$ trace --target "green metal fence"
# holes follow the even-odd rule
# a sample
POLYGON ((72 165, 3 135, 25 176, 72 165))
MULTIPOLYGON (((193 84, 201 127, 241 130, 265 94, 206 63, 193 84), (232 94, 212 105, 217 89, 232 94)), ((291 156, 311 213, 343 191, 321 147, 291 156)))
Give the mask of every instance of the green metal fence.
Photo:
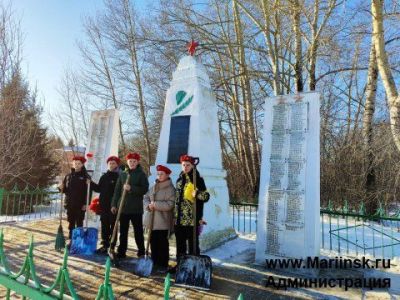
MULTIPOLYGON (((70 278, 67 264, 68 254, 68 250, 65 249, 63 261, 62 265, 59 270, 54 283, 50 286, 46 286, 41 283, 37 274, 33 256, 34 248, 33 238, 31 238, 28 251, 23 264, 18 272, 15 273, 10 270, 8 261, 4 252, 4 235, 2 231, 0 231, 0 285, 6 287, 6 300, 11 299, 11 291, 14 291, 17 295, 22 295, 24 300, 25 298, 42 300, 49 299, 79 299, 70 278)), ((105 268, 105 275, 103 283, 99 287, 98 292, 96 296, 96 300, 105 299, 115 299, 110 281, 110 260, 108 257, 105 268)))
MULTIPOLYGON (((321 222, 321 249, 335 251, 340 254, 345 253, 351 255, 370 255, 376 257, 389 258, 400 257, 400 210, 389 215, 380 203, 376 213, 370 215, 366 214, 365 206, 362 202, 359 207, 349 207, 348 202, 345 200, 343 205, 335 208, 329 201, 328 205, 320 210, 321 222)), ((258 205, 249 203, 230 203, 233 228, 242 234, 256 233, 257 229, 257 217, 258 205)))
POLYGON ((400 257, 400 211, 393 212, 388 215, 380 202, 376 212, 370 215, 366 214, 364 202, 358 207, 350 208, 346 200, 341 207, 334 208, 330 201, 326 207, 321 209, 321 248, 328 249, 341 253, 360 255, 370 255, 374 257, 391 258, 396 257, 400 257))
POLYGON ((37 188, 35 189, 30 189, 27 187, 21 190, 16 186, 13 189, 8 191, 4 189, 0 188, 0 223, 5 222, 20 221, 25 220, 38 219, 46 217, 52 217, 58 215, 60 207, 60 193, 46 189, 37 188))
POLYGON ((241 202, 231 202, 230 205, 232 217, 232 223, 233 228, 239 232, 244 233, 256 233, 256 227, 258 215, 258 204, 241 202))
MULTIPOLYGON (((11 299, 11 291, 17 294, 23 296, 23 299, 43 300, 54 299, 81 299, 75 290, 69 274, 67 262, 68 260, 68 251, 66 248, 64 252, 63 262, 53 283, 49 286, 43 285, 40 280, 36 272, 36 268, 34 262, 34 243, 32 237, 30 242, 28 252, 19 271, 15 273, 10 270, 9 263, 4 252, 4 236, 3 231, 0 231, 0 285, 6 288, 6 300, 11 299)), ((110 280, 110 275, 111 265, 110 258, 106 258, 104 282, 99 286, 97 294, 94 298, 97 300, 111 300, 115 298, 112 286, 110 280)), ((171 281, 169 273, 164 280, 164 299, 169 300, 171 281)))

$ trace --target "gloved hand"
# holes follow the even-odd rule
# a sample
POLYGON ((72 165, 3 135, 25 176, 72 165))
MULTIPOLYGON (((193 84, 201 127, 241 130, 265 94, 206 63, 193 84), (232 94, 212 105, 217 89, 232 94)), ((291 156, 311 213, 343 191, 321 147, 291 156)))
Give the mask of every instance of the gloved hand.
POLYGON ((195 191, 193 183, 190 182, 186 184, 184 188, 184 193, 183 195, 185 200, 189 201, 189 202, 193 203, 195 198, 194 195, 195 195, 195 191))

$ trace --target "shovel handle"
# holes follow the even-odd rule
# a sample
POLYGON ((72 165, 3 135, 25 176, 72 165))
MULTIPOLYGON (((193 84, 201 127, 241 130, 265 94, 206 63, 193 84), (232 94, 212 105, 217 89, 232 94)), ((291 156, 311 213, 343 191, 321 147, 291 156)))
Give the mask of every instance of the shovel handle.
MULTIPOLYGON (((126 195, 126 191, 124 188, 122 193, 121 200, 119 204, 117 215, 114 226, 111 241, 111 247, 113 251, 115 247, 114 242, 115 244, 115 242, 118 229, 118 224, 120 219, 122 208, 125 202, 126 195)), ((130 175, 128 172, 127 178, 125 182, 125 184, 128 184, 130 179, 130 175)))
POLYGON ((149 231, 147 240, 146 245, 146 256, 148 256, 149 251, 149 247, 152 233, 154 221, 154 216, 155 212, 153 210, 151 213, 151 218, 149 231))
MULTIPOLYGON (((146 246, 146 256, 148 256, 150 242, 153 228, 154 222, 155 212, 154 209, 151 213, 151 216, 149 230, 146 246)), ((154 188, 153 187, 154 203, 155 201, 155 196, 158 190, 157 188, 158 186, 156 181, 154 188)))
POLYGON ((90 192, 91 186, 90 181, 88 185, 87 183, 87 192, 86 201, 85 218, 85 228, 88 228, 88 209, 90 196, 90 192))
MULTIPOLYGON (((193 206, 193 254, 196 255, 197 255, 197 226, 196 221, 197 213, 196 196, 194 197, 193 206)), ((193 182, 194 190, 196 193, 197 183, 197 172, 196 167, 199 162, 199 158, 196 158, 195 157, 195 161, 193 171, 193 182)))
POLYGON ((61 190, 60 205, 60 211, 59 215, 60 227, 62 224, 62 219, 63 209, 63 205, 64 195, 63 190, 61 190))

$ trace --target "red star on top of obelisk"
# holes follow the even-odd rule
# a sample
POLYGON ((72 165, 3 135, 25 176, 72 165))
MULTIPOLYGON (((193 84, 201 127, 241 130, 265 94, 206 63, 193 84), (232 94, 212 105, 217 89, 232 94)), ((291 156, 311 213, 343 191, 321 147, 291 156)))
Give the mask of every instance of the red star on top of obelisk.
POLYGON ((187 48, 190 55, 193 56, 194 56, 194 54, 196 50, 196 48, 199 44, 192 39, 190 43, 187 44, 187 48))

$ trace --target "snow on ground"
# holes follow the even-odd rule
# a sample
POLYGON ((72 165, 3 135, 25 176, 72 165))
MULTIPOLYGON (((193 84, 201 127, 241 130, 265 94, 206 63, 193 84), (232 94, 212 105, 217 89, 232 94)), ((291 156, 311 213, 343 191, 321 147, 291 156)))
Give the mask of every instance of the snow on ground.
MULTIPOLYGON (((397 260, 400 265, 400 222, 390 221, 385 221, 384 225, 379 223, 366 221, 363 226, 363 221, 348 217, 347 222, 345 218, 328 217, 328 215, 324 215, 323 220, 321 219, 321 229, 320 233, 321 247, 325 254, 356 256, 373 256, 377 258, 389 258, 397 260), (329 234, 331 230, 333 234, 329 234), (350 241, 347 244, 346 240, 350 241)), ((235 229, 242 234, 251 233, 256 233, 257 221, 257 215, 255 211, 250 212, 248 208, 247 211, 231 211, 234 218, 233 224, 235 229)))
POLYGON ((59 200, 54 200, 50 202, 50 205, 38 205, 33 208, 34 212, 26 214, 19 215, 5 216, 0 216, 0 223, 3 222, 17 222, 35 220, 45 219, 52 218, 59 216, 60 206, 61 201, 59 200))
POLYGON ((246 256, 242 256, 243 253, 248 253, 255 252, 256 234, 249 234, 247 235, 240 235, 236 238, 224 244, 219 247, 205 253, 212 258, 213 263, 217 264, 221 264, 225 262, 247 263, 247 259, 246 256))
MULTIPOLYGON (((0 216, 0 224, 3 222, 7 223, 8 222, 21 222, 26 221, 39 220, 59 218, 61 200, 54 200, 50 202, 50 205, 42 205, 34 207, 34 212, 27 214, 18 215, 10 216, 0 216)), ((88 219, 88 227, 94 227, 98 228, 100 224, 99 217, 90 211, 88 219)), ((67 210, 63 209, 63 218, 66 218, 66 211, 67 210)))
POLYGON ((398 261, 400 258, 400 235, 398 222, 394 222, 384 225, 374 222, 364 221, 351 218, 347 220, 338 218, 331 218, 324 216, 321 226, 321 248, 327 254, 343 255, 354 256, 371 256, 377 258, 392 258, 398 261), (331 236, 330 231, 334 233, 331 236))

